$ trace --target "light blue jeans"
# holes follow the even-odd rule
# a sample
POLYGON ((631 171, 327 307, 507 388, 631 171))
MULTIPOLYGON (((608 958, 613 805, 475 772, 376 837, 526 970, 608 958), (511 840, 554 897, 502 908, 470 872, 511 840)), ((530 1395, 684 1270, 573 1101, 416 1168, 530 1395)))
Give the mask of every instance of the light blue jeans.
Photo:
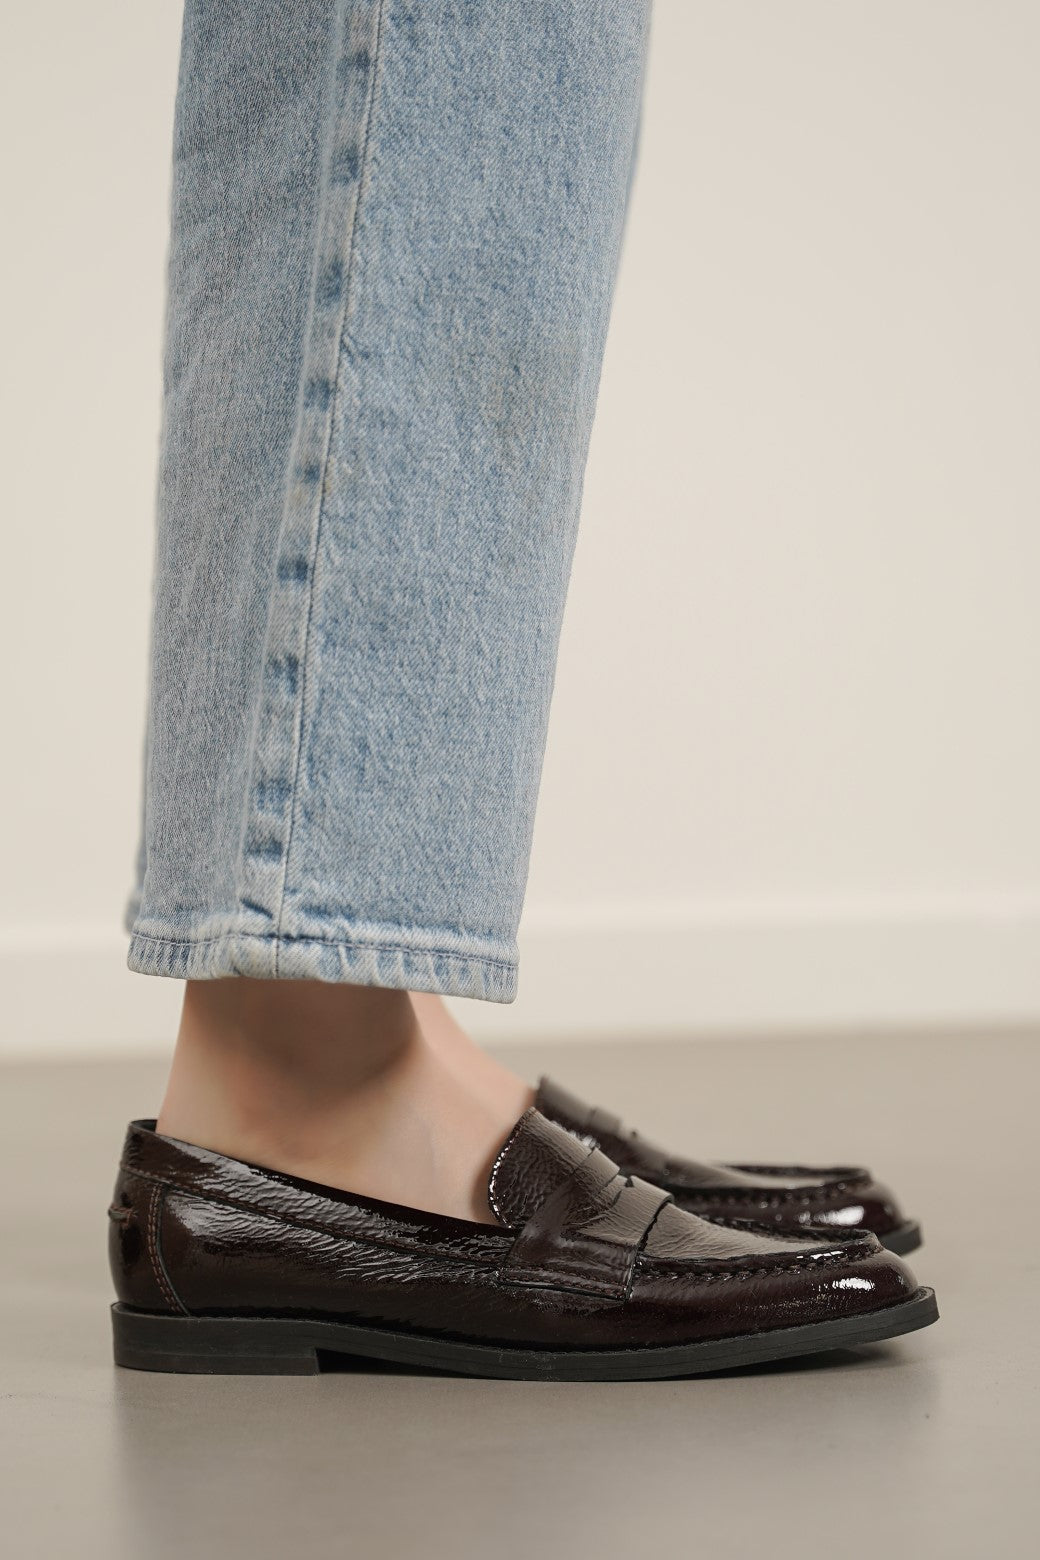
POLYGON ((177 110, 144 820, 137 886, 129 909, 131 969, 190 978, 242 975, 355 982, 509 1001, 516 991, 516 944, 559 634, 635 141, 650 6, 642 0, 187 0, 177 110))

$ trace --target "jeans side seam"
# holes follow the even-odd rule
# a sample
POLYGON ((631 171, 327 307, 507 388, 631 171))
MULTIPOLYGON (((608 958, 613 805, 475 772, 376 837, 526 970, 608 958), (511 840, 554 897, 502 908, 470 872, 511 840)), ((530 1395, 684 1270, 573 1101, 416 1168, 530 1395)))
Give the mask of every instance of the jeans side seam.
MULTIPOLYGON (((371 64, 371 76, 359 162, 357 191, 346 241, 346 260, 342 286, 342 301, 337 330, 337 339, 331 381, 334 387, 327 423, 325 446, 321 463, 321 486, 314 536, 306 618, 300 668, 299 706, 289 806, 289 820, 283 861, 276 930, 281 938, 291 846, 295 830, 299 777, 305 735, 308 668, 317 569, 325 507, 325 486, 337 419, 337 394, 344 342, 349 314, 359 218, 365 187, 381 60, 386 0, 378 0, 371 64)), ((275 977, 278 973, 278 946, 274 951, 275 977)))
MULTIPOLYGON (((297 423, 288 468, 284 511, 275 558, 263 669, 256 708, 239 848, 238 897, 266 911, 276 933, 281 933, 305 728, 306 676, 329 457, 336 423, 339 368, 348 312, 359 211, 365 183, 380 69, 386 0, 378 0, 364 13, 350 5, 337 41, 324 168, 298 402, 297 423)), ((278 977, 278 936, 273 936, 270 976, 278 977)))

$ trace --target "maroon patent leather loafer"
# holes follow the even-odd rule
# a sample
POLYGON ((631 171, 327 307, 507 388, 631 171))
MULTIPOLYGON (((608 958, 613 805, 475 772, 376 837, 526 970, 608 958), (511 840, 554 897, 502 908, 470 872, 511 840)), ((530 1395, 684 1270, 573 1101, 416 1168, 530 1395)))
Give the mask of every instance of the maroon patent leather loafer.
POLYGON ((589 1106, 548 1078, 541 1079, 534 1104, 542 1114, 608 1154, 626 1174, 637 1174, 669 1191, 678 1205, 703 1218, 727 1221, 750 1219, 786 1233, 810 1227, 874 1234, 888 1250, 904 1255, 922 1245, 921 1225, 904 1217, 891 1191, 863 1168, 817 1168, 798 1166, 702 1163, 666 1152, 624 1127, 617 1116, 589 1106))
POLYGON ((707 1222, 678 1208, 668 1192, 620 1172, 608 1157, 531 1108, 522 1116, 495 1162, 488 1191, 496 1225, 458 1220, 354 1196, 160 1136, 149 1121, 130 1125, 111 1211, 111 1264, 119 1299, 113 1311, 115 1358, 120 1365, 164 1371, 309 1374, 340 1354, 492 1377, 601 1380, 682 1376, 891 1338, 936 1320, 935 1298, 870 1235, 785 1234, 707 1222))

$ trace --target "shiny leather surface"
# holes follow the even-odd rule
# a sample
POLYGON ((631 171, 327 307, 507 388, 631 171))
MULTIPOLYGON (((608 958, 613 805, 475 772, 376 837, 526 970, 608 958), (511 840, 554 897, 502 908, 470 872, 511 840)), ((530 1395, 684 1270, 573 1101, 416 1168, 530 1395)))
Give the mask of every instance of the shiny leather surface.
POLYGON ((704 1218, 753 1221, 789 1232, 812 1226, 886 1235, 906 1222, 893 1193, 864 1169, 856 1167, 817 1168, 794 1166, 703 1163, 666 1152, 623 1125, 617 1116, 590 1106, 548 1078, 541 1079, 534 1104, 541 1113, 585 1141, 602 1149, 628 1174, 641 1176, 668 1190, 678 1205, 704 1218))
POLYGON ((157 1135, 151 1121, 129 1126, 110 1217, 112 1271, 119 1301, 140 1309, 178 1314, 292 1316, 338 1320, 463 1339, 554 1347, 632 1347, 726 1337, 872 1311, 908 1299, 917 1285, 906 1267, 868 1235, 785 1234, 711 1223, 680 1209, 664 1191, 620 1171, 607 1156, 531 1109, 521 1118, 495 1162, 488 1195, 498 1225, 480 1225, 359 1198, 157 1135))

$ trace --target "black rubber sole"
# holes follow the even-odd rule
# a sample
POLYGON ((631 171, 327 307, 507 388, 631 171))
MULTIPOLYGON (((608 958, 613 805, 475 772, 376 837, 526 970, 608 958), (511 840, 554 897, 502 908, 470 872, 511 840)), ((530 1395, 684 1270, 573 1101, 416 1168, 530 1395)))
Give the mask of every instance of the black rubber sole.
POLYGON ((128 1368, 181 1373, 311 1375, 323 1370, 323 1355, 339 1355, 490 1378, 572 1381, 638 1380, 690 1376, 882 1341, 928 1326, 939 1318, 933 1290, 921 1287, 907 1301, 878 1311, 801 1326, 684 1345, 625 1350, 537 1350, 466 1343, 334 1322, 273 1318, 208 1318, 139 1313, 117 1303, 112 1308, 115 1363, 128 1368))
POLYGON ((906 1255, 918 1249, 923 1244, 923 1236, 920 1224, 916 1221, 909 1221, 895 1230, 877 1237, 886 1249, 897 1255, 906 1255))

